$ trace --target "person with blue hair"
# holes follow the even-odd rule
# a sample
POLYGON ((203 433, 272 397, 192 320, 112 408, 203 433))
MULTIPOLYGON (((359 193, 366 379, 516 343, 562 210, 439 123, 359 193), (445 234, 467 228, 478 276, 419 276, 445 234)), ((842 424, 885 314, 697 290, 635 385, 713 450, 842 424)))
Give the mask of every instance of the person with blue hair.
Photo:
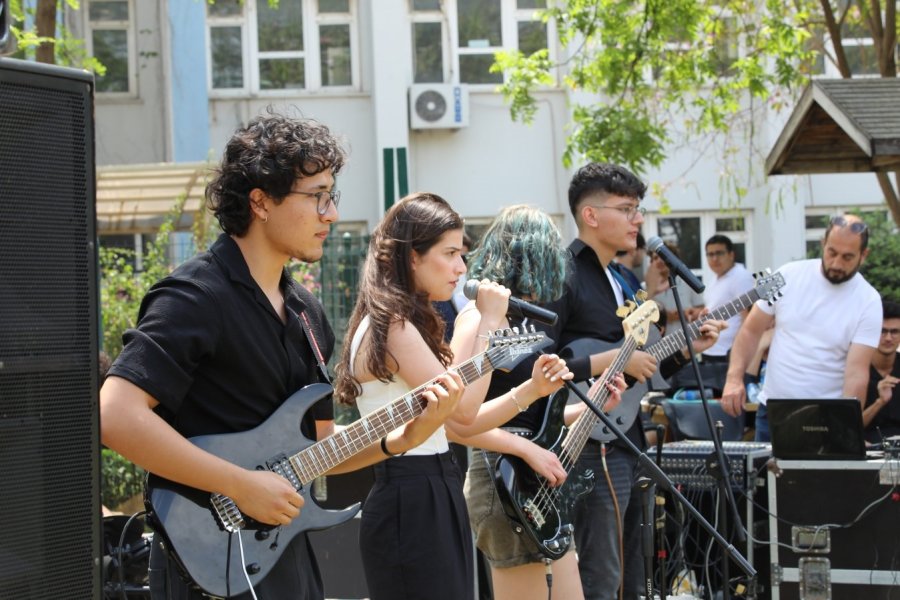
MULTIPOLYGON (((491 474, 499 453, 511 454, 521 458, 551 485, 562 485, 566 475, 557 455, 529 440, 540 429, 548 401, 547 397, 519 407, 519 412, 498 429, 464 442, 481 450, 474 453, 468 469, 465 490, 470 519, 477 546, 490 563, 494 599, 541 600, 547 597, 547 582, 543 556, 535 544, 526 536, 515 532, 501 505, 491 474)), ((567 271, 568 255, 559 230, 549 215, 535 208, 523 205, 505 207, 486 231, 477 248, 469 257, 470 278, 498 282, 510 290, 513 296, 540 305, 556 300, 562 295, 567 271)), ((575 551, 570 547, 568 552, 552 565, 552 598, 570 600, 583 598, 575 551)), ((533 361, 525 361, 507 373, 494 372, 486 398, 494 398, 515 389, 518 395, 531 374, 533 361)), ((456 323, 457 335, 476 326, 480 317, 475 302, 471 302, 461 311, 456 323)), ((584 411, 584 405, 579 404, 566 408, 565 421, 569 425, 584 411)), ((510 327, 528 324, 508 315, 510 327)), ((618 390, 613 390, 612 402, 618 402, 618 390)), ((619 378, 618 384, 624 388, 624 380, 619 378)))

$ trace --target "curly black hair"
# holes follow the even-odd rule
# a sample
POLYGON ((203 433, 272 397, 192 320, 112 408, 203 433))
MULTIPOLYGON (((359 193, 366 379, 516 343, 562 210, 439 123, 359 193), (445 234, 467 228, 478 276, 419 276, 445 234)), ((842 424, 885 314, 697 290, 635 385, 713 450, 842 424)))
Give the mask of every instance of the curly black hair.
POLYGON ((259 188, 279 203, 289 194, 298 177, 309 177, 329 169, 335 177, 346 162, 346 154, 339 142, 326 126, 312 119, 293 119, 269 110, 267 114, 256 117, 235 132, 227 144, 220 163, 206 189, 207 206, 217 218, 224 233, 241 237, 247 232, 251 221, 249 194, 254 188, 259 188))

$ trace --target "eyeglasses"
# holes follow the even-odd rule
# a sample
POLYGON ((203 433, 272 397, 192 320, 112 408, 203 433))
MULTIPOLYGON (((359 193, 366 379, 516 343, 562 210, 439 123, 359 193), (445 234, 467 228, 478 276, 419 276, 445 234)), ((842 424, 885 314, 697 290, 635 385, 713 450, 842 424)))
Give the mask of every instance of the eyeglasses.
POLYGON ((896 328, 881 328, 881 336, 888 336, 895 337, 900 336, 900 329, 896 328))
POLYGON ((618 211, 623 214, 628 221, 633 221, 638 213, 642 216, 646 215, 646 210, 644 207, 634 206, 607 206, 603 205, 599 206, 593 205, 588 205, 593 208, 600 209, 610 209, 618 211))
POLYGON ((719 251, 708 252, 706 253, 706 257, 711 260, 714 259, 718 258, 723 257, 728 254, 728 252, 723 250, 719 250, 719 251))
POLYGON ((849 222, 845 217, 839 215, 832 218, 829 223, 833 226, 841 228, 849 226, 850 231, 856 234, 861 234, 867 230, 867 226, 864 222, 858 221, 849 222))
POLYGON ((339 190, 331 190, 329 191, 320 191, 315 193, 299 191, 292 191, 291 194, 298 194, 316 198, 317 206, 317 213, 320 215, 324 215, 328 212, 329 203, 332 203, 336 209, 340 203, 341 193, 339 190))

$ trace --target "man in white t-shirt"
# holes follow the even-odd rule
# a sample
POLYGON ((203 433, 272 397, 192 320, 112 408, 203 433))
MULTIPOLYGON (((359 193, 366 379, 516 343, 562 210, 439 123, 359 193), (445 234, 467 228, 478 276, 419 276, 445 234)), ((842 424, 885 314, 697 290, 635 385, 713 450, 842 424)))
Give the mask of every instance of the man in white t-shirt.
MULTIPOLYGON (((743 264, 735 262, 734 246, 732 240, 724 235, 718 234, 710 237, 704 246, 708 263, 715 276, 706 286, 704 293, 705 305, 713 310, 730 302, 754 288, 754 280, 743 264)), ((703 354, 704 362, 728 362, 728 354, 735 338, 748 311, 744 311, 728 319, 728 327, 721 332, 718 341, 703 354)))
POLYGON ((791 262, 779 269, 785 280, 783 297, 771 307, 761 300, 752 308, 733 344, 726 383, 721 400, 725 412, 732 415, 741 414, 746 396, 743 378, 747 364, 757 347, 760 336, 774 321, 774 334, 769 352, 765 384, 759 396, 760 404, 756 419, 756 439, 761 442, 770 440, 765 404, 767 398, 827 398, 854 397, 864 404, 871 358, 879 342, 882 314, 880 295, 858 272, 868 253, 868 231, 866 225, 855 215, 841 215, 832 219, 823 238, 821 261, 813 259, 791 262))

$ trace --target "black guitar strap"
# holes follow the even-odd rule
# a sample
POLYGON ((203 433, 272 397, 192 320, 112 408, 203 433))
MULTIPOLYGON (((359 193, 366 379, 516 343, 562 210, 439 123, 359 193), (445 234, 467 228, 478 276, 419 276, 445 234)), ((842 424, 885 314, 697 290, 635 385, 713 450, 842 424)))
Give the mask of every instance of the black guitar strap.
POLYGON ((322 352, 314 333, 308 317, 305 311, 300 313, 295 312, 301 324, 303 330, 316 358, 322 381, 331 384, 331 380, 329 376, 326 363, 322 352))

